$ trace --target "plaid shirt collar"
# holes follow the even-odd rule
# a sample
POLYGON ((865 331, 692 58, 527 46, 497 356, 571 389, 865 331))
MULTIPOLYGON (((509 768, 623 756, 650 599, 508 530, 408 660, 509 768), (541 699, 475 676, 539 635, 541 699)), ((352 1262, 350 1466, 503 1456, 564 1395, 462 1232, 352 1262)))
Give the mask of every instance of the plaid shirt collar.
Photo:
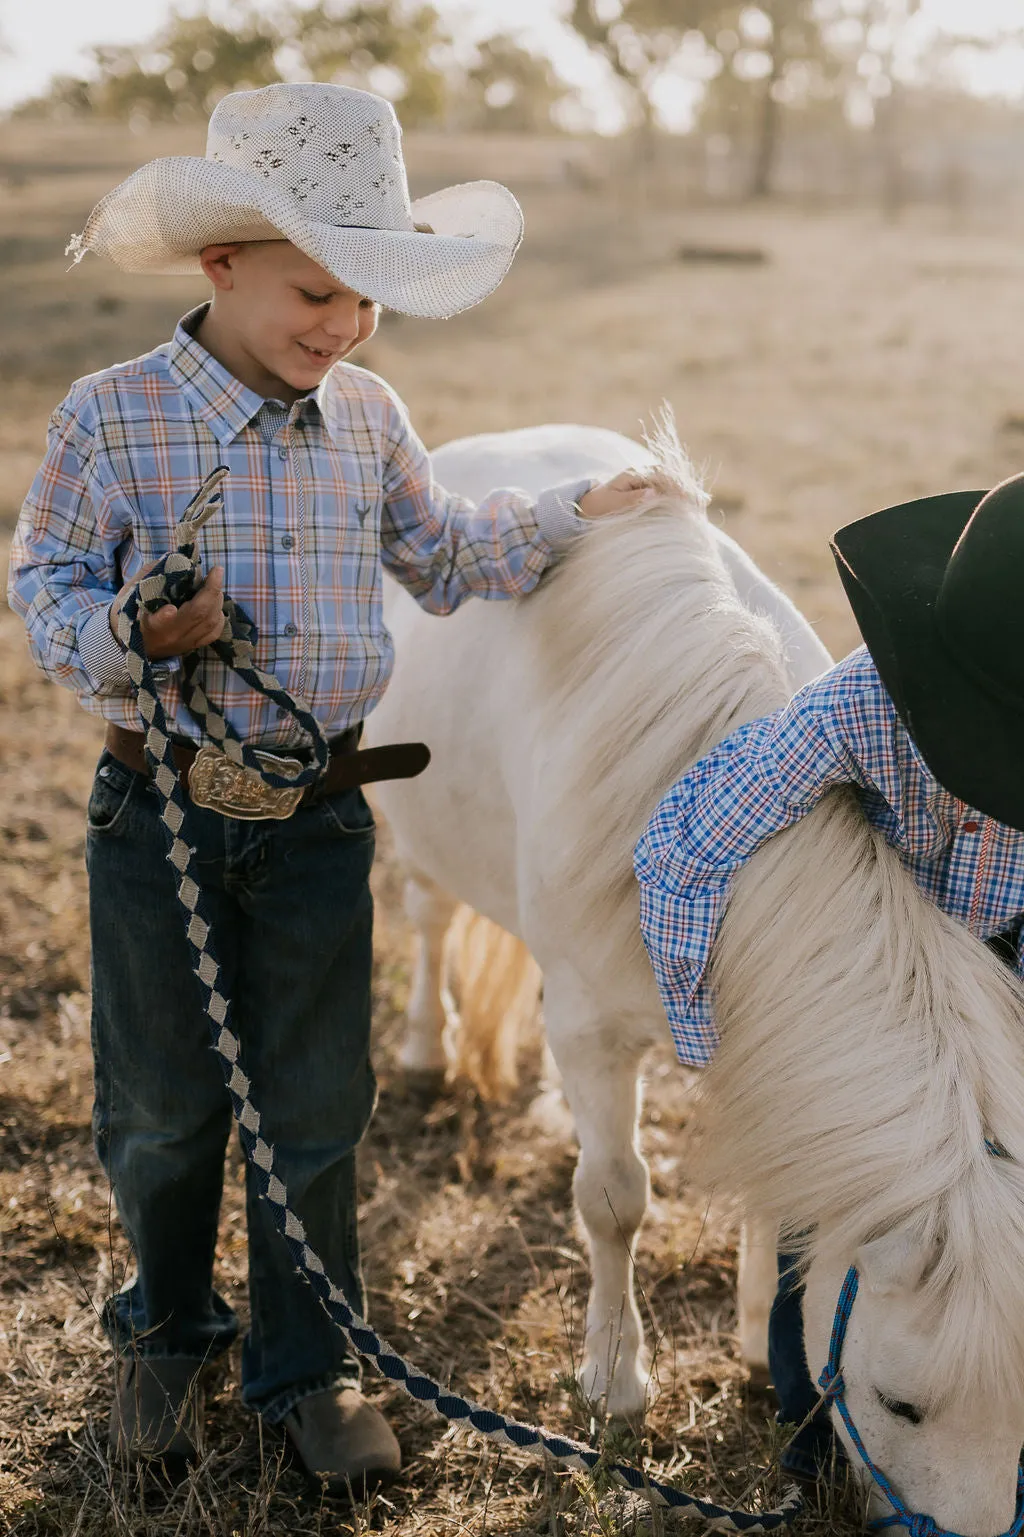
MULTIPOLYGON (((195 334, 210 306, 205 302, 179 320, 169 348, 167 365, 169 374, 195 412, 208 425, 221 448, 228 448, 266 404, 265 398, 238 380, 197 341, 195 334)), ((305 418, 320 414, 320 389, 302 399, 297 414, 305 418)))

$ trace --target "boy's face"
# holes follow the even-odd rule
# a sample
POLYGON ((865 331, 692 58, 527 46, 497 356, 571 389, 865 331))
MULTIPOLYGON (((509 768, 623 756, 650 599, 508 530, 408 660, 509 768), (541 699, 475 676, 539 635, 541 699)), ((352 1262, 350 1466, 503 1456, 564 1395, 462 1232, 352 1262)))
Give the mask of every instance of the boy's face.
POLYGON ((282 240, 207 247, 202 253, 203 270, 215 287, 215 332, 222 348, 227 344, 233 357, 223 359, 242 380, 265 394, 273 394, 278 383, 286 385, 288 394, 302 394, 316 387, 331 367, 375 333, 379 307, 339 282, 291 243, 282 240))

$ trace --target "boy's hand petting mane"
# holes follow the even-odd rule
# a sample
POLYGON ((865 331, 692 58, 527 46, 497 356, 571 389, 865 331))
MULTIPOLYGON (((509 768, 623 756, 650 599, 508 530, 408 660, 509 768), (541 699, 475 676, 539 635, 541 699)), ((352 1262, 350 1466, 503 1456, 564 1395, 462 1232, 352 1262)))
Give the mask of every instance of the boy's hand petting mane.
POLYGON ((637 510, 646 506, 658 497, 648 473, 630 469, 595 487, 581 497, 578 504, 582 517, 590 520, 637 510))

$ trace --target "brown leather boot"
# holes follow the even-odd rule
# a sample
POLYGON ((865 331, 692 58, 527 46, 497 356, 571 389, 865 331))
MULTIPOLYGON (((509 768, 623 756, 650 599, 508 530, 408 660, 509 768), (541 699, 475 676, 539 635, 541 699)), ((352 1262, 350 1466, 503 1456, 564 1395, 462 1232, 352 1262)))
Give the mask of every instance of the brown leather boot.
POLYGON ((299 1401, 282 1422, 304 1471, 317 1486, 326 1486, 330 1493, 359 1498, 395 1478, 401 1466, 399 1443, 381 1413, 365 1400, 357 1388, 344 1387, 313 1394, 299 1401))
POLYGON ((162 1463, 169 1477, 183 1478, 187 1463, 196 1461, 202 1414, 202 1396, 200 1376, 205 1362, 188 1357, 148 1358, 129 1355, 118 1359, 116 1388, 111 1410, 108 1444, 111 1457, 134 1465, 140 1462, 162 1463))

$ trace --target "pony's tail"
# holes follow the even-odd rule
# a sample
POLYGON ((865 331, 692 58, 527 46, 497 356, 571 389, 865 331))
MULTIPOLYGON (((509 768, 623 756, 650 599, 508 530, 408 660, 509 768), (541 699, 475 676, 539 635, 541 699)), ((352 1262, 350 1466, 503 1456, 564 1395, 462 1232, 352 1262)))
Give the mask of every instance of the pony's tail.
POLYGON ((444 941, 442 985, 459 1020, 456 1041, 455 1074, 469 1079, 484 1100, 501 1100, 513 1091, 518 1083, 518 1052, 521 1040, 537 1020, 541 981, 540 970, 523 942, 464 905, 457 909, 444 941))

